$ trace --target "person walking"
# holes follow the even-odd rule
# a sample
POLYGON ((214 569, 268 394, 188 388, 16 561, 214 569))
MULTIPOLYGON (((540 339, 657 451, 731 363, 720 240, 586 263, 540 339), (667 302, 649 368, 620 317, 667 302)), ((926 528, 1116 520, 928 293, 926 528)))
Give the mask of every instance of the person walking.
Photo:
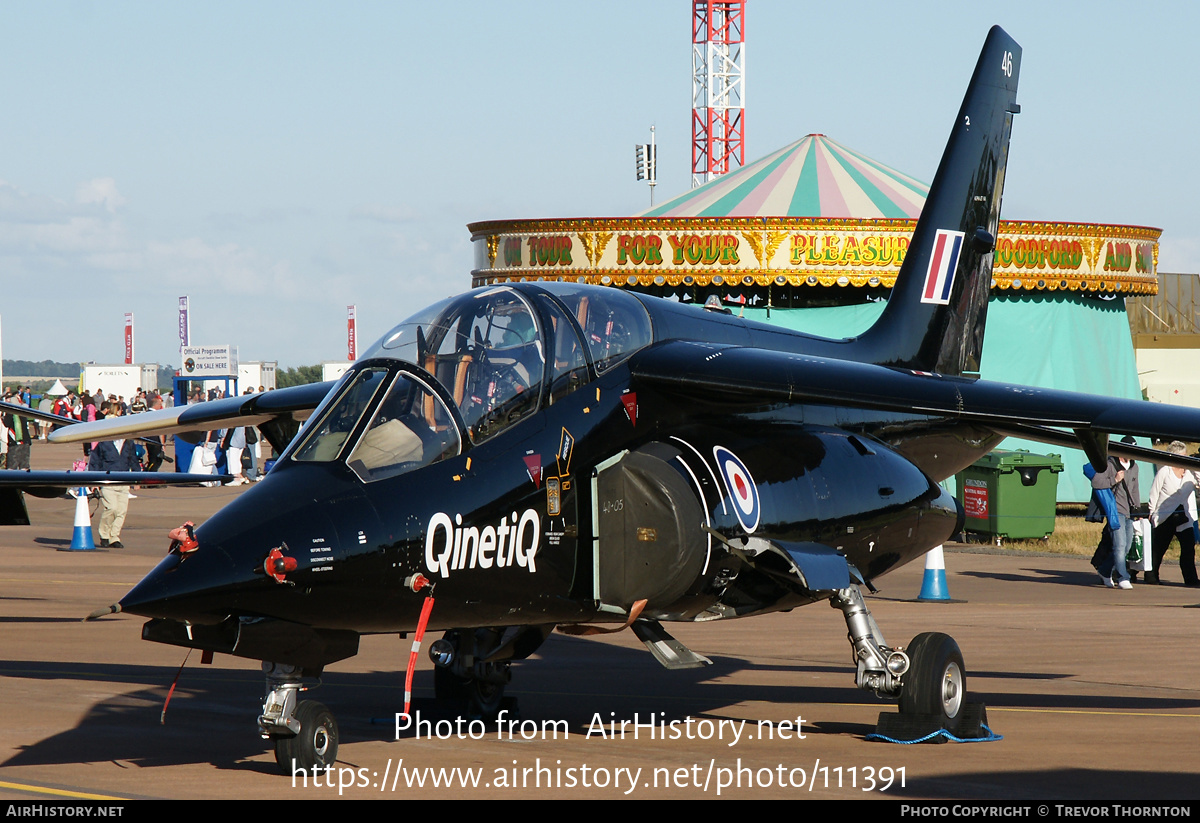
MULTIPOLYGON (((7 445, 6 468, 10 470, 30 470, 31 446, 36 436, 34 419, 22 417, 19 413, 5 413, 2 418, 7 445)), ((29 405, 24 403, 21 394, 17 393, 7 400, 14 405, 29 405)))
MULTIPOLYGON (((1152 527, 1152 570, 1145 574, 1145 583, 1155 585, 1160 583, 1159 571, 1164 557, 1173 539, 1177 539, 1180 547, 1180 567, 1185 587, 1200 587, 1195 564, 1195 536, 1194 525, 1198 519, 1196 497, 1196 473, 1179 468, 1164 466, 1156 474, 1150 493, 1149 502, 1152 527)), ((1167 447, 1169 454, 1186 455, 1186 445, 1176 440, 1167 447)))
MULTIPOLYGON (((119 536, 127 513, 130 490, 128 486, 100 486, 100 518, 98 526, 101 547, 124 548, 119 536)), ((131 438, 111 441, 100 441, 93 445, 88 465, 89 471, 104 471, 127 472, 136 470, 135 443, 131 438)), ((109 416, 121 416, 124 412, 119 404, 113 404, 109 410, 109 416)))
MULTIPOLYGON (((1094 475, 1091 481, 1093 489, 1112 489, 1120 522, 1113 528, 1111 556, 1103 561, 1098 571, 1107 586, 1128 589, 1133 588, 1126 564, 1126 557, 1132 545, 1134 534, 1132 514, 1140 508, 1140 491, 1138 483, 1138 467, 1136 462, 1110 455, 1106 471, 1094 475)), ((1135 442, 1132 437, 1127 436, 1120 441, 1131 445, 1135 442)))

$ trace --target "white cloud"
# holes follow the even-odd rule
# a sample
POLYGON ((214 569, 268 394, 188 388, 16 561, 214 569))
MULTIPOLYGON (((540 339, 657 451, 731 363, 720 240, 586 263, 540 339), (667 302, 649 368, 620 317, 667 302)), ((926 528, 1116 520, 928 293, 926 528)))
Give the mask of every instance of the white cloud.
POLYGON ((242 345, 244 354, 293 364, 337 357, 344 327, 343 304, 358 302, 362 337, 370 338, 427 304, 468 287, 463 260, 470 260, 470 245, 458 223, 441 221, 428 225, 416 213, 403 208, 367 207, 355 211, 359 228, 351 242, 311 237, 312 242, 272 248, 268 231, 248 231, 245 243, 208 235, 196 226, 164 233, 153 231, 136 207, 126 206, 114 181, 94 180, 79 186, 73 199, 32 194, 0 179, 0 268, 11 283, 48 285, 11 302, 5 314, 5 337, 23 357, 110 360, 118 355, 107 350, 120 336, 90 335, 45 339, 36 319, 58 311, 65 302, 102 326, 127 311, 138 312, 141 356, 170 363, 174 346, 174 305, 179 294, 190 294, 197 317, 204 316, 204 337, 242 345))
POLYGON ((6 270, 19 276, 55 276, 64 290, 104 283, 104 294, 171 292, 186 289, 213 289, 232 296, 312 297, 312 290, 297 281, 288 263, 234 243, 216 244, 197 237, 145 241, 134 236, 116 210, 124 201, 112 178, 97 178, 78 185, 75 204, 31 194, 0 180, 0 254, 6 270))
POLYGON ((58 204, 50 198, 42 197, 36 197, 6 181, 0 179, 0 221, 6 222, 26 222, 42 218, 46 215, 55 213, 58 209, 58 204))
POLYGON ((106 177, 104 178, 96 178, 79 184, 76 191, 76 201, 83 205, 98 204, 103 206, 110 214, 115 212, 117 207, 124 205, 126 201, 117 190, 114 178, 106 177))
POLYGON ((11 184, 0 181, 0 255, 22 258, 32 270, 40 267, 37 263, 48 263, 57 267, 65 262, 76 264, 80 256, 98 252, 110 253, 127 247, 128 241, 123 223, 111 213, 92 204, 77 205, 24 191, 11 184))
POLYGON ((199 238, 188 238, 174 241, 149 243, 138 257, 138 268, 172 289, 203 287, 231 295, 248 296, 270 295, 277 298, 295 298, 305 291, 295 278, 288 261, 271 260, 256 251, 234 244, 213 245, 199 238))

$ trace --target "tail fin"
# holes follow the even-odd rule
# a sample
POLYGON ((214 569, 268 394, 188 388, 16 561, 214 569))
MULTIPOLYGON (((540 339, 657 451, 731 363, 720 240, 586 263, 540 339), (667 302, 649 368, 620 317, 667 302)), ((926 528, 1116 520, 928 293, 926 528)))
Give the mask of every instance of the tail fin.
POLYGON ((857 360, 953 375, 978 376, 1007 157, 1013 116, 1021 110, 1015 101, 1022 52, 1019 45, 997 25, 989 32, 887 305, 877 322, 856 341, 857 360))

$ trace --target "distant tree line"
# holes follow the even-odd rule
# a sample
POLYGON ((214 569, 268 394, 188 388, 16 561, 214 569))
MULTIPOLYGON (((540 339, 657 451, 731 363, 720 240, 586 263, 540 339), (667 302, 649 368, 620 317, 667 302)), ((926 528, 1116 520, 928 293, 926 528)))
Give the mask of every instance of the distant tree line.
POLYGON ((286 388, 295 386, 322 382, 322 369, 319 364, 310 366, 302 366, 294 368, 278 369, 276 373, 276 380, 277 388, 286 388))
POLYGON ((173 366, 167 365, 158 367, 157 376, 157 384, 160 389, 164 391, 171 391, 173 384, 173 380, 176 370, 173 366))
MULTIPOLYGON (((47 360, 38 362, 32 361, 3 359, 3 372, 6 377, 43 377, 48 379, 44 382, 48 388, 55 378, 61 378, 68 389, 76 389, 82 369, 81 363, 63 363, 47 360)), ((172 365, 159 366, 157 374, 157 386, 169 391, 176 370, 172 365)))
POLYGON ((80 362, 60 363, 48 360, 38 362, 22 360, 15 360, 3 359, 3 371, 5 375, 24 376, 33 376, 53 378, 73 378, 77 380, 81 371, 80 362))
MULTIPOLYGON (((3 359, 3 372, 5 376, 38 377, 49 378, 46 382, 47 386, 56 378, 63 378, 69 389, 77 386, 82 367, 79 363, 61 363, 49 360, 37 362, 33 361, 3 359)), ((277 388, 322 382, 322 369, 319 364, 278 370, 276 374, 277 388)), ((158 368, 158 386, 169 391, 176 370, 172 365, 165 365, 158 368)))

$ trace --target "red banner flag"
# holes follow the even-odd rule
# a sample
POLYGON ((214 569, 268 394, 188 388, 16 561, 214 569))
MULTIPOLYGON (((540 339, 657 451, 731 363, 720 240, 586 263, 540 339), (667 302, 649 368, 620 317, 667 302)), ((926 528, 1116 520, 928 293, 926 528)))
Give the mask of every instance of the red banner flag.
POLYGON ((124 333, 125 349, 125 364, 134 364, 134 333, 133 329, 134 321, 134 317, 133 313, 125 313, 125 329, 124 333))

